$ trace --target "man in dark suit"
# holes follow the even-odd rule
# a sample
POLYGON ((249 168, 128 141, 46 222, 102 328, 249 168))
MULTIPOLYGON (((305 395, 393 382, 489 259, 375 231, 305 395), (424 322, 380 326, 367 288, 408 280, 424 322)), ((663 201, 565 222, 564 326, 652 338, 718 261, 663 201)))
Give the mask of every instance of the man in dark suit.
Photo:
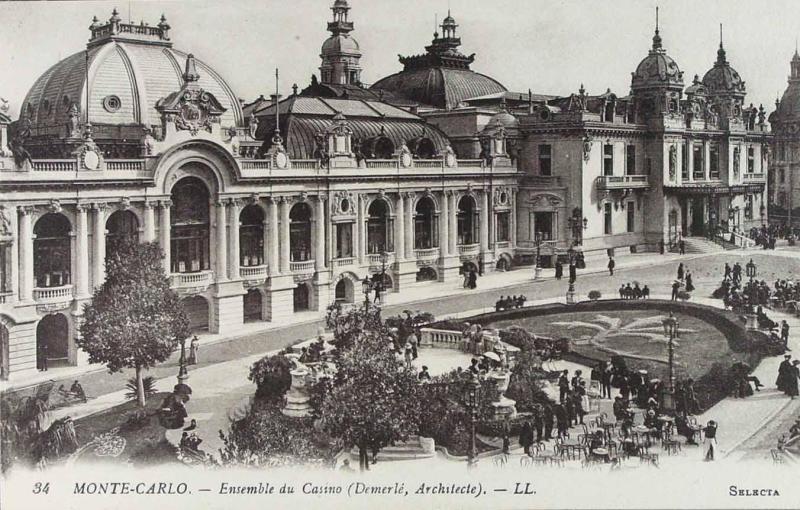
POLYGON ((564 370, 560 376, 558 380, 559 394, 559 401, 563 403, 565 398, 569 391, 570 385, 568 377, 568 370, 564 370))

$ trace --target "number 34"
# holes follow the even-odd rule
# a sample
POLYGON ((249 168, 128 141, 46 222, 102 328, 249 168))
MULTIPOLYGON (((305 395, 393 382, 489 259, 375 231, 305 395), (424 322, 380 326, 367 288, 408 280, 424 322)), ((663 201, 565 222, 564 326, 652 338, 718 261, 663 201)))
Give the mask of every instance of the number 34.
POLYGON ((36 482, 33 487, 33 491, 32 489, 33 494, 48 494, 49 492, 49 482, 36 482))

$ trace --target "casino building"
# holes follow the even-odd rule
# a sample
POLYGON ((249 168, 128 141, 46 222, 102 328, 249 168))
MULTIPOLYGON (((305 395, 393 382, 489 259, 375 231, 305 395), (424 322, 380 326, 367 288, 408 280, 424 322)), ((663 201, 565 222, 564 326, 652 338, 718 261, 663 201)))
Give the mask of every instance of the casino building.
MULTIPOLYGON (((74 343, 84 304, 104 279, 104 261, 124 239, 159 242, 165 251, 164 266, 196 329, 232 336, 250 322, 284 320, 296 312, 320 311, 333 302, 359 301, 364 277, 383 282, 389 293, 454 283, 466 267, 485 273, 575 257, 604 257, 612 251, 656 250, 659 243, 706 234, 704 224, 739 232, 762 221, 770 133, 762 109, 744 106, 745 84, 729 63, 721 44, 713 68, 684 89, 683 74, 664 49, 657 29, 650 51, 633 74, 630 95, 574 93, 566 96, 511 92, 496 80, 471 69, 477 57, 463 55, 455 19, 449 14, 423 55, 400 58, 403 69, 366 87, 362 81, 361 48, 355 38, 347 0, 335 0, 321 52, 320 73, 306 87, 245 104, 210 66, 173 46, 171 26, 163 16, 157 25, 124 23, 115 10, 107 21, 92 20, 87 47, 49 68, 32 86, 15 121, 0 112, 0 377, 10 379, 34 372, 44 356, 50 369, 87 363, 74 343)), ((520 280, 532 277, 531 271, 520 271, 520 280)))

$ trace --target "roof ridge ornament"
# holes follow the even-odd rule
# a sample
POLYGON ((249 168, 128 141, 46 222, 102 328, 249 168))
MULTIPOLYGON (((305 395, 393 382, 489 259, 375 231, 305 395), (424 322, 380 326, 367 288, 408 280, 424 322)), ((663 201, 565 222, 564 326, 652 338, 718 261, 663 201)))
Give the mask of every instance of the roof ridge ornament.
POLYGON ((185 71, 183 75, 184 82, 189 83, 195 82, 199 81, 200 77, 199 73, 197 70, 196 61, 194 55, 190 53, 187 57, 185 65, 185 71))
POLYGON ((659 31, 659 8, 660 7, 656 6, 656 17, 655 32, 653 38, 653 42, 652 51, 663 51, 662 40, 659 31))
POLYGON ((726 53, 723 44, 723 36, 722 38, 723 30, 722 32, 723 26, 720 22, 720 39, 719 48, 717 54, 717 60, 715 65, 721 66, 727 64, 726 53))

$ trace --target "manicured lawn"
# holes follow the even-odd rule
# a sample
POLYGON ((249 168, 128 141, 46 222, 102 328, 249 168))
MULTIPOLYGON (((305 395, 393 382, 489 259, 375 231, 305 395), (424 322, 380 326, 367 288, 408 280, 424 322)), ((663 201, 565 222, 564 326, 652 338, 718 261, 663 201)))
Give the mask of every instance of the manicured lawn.
POLYGON ((167 393, 158 393, 148 398, 145 410, 148 417, 135 424, 129 424, 128 420, 140 409, 136 402, 131 401, 94 415, 75 421, 75 430, 80 447, 85 448, 78 458, 78 462, 105 463, 130 463, 134 465, 151 466, 161 464, 183 465, 175 458, 175 449, 165 438, 166 429, 160 425, 157 414, 160 405, 167 393), (94 439, 95 445, 90 444, 94 439))
MULTIPOLYGON (((555 338, 567 337, 572 340, 572 349, 579 354, 595 359, 609 360, 615 353, 626 357, 629 367, 646 369, 651 376, 665 380, 668 376, 668 343, 660 321, 669 314, 655 310, 621 310, 596 312, 574 312, 524 318, 493 323, 490 327, 499 328, 517 325, 537 335, 555 338)), ((723 333, 710 324, 693 316, 678 314, 680 337, 675 342, 675 375, 679 378, 690 377, 697 379, 708 371, 713 363, 722 362, 727 365, 733 363, 736 353, 732 352, 723 333)))

